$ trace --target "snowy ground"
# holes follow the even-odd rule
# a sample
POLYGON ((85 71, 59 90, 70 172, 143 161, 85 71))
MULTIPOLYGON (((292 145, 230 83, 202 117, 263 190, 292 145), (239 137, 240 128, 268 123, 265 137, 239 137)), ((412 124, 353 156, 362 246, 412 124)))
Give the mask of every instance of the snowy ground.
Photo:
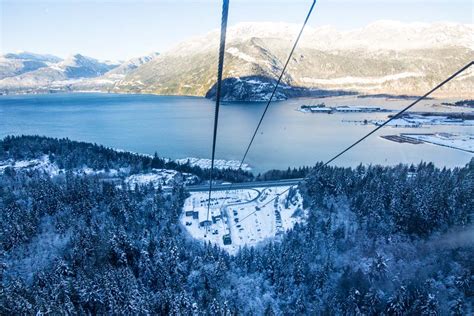
MULTIPOLYGON (((170 187, 174 181, 182 181, 186 184, 196 184, 199 179, 195 175, 184 173, 180 173, 174 170, 162 169, 153 169, 151 173, 141 174, 135 174, 125 178, 125 183, 129 184, 132 189, 137 185, 145 185, 151 182, 156 189, 160 185, 164 188, 170 187)), ((3 173, 8 167, 18 170, 25 169, 34 170, 38 170, 47 174, 52 177, 65 173, 65 170, 58 167, 56 163, 52 163, 47 154, 38 159, 24 160, 16 161, 10 160, 4 161, 0 161, 0 173, 3 173)), ((96 175, 114 178, 126 175, 131 171, 127 168, 103 170, 105 169, 97 170, 85 166, 74 170, 73 173, 77 175, 96 175)))
POLYGON ((137 185, 144 185, 152 183, 155 188, 157 188, 161 185, 164 189, 172 186, 172 183, 178 180, 183 180, 185 184, 195 184, 199 179, 194 175, 186 173, 180 173, 174 170, 166 169, 153 169, 153 172, 144 174, 135 174, 130 176, 125 179, 125 183, 127 183, 132 189, 137 185))
MULTIPOLYGON (((52 177, 65 173, 65 170, 58 167, 57 164, 50 161, 48 155, 44 155, 38 159, 22 160, 16 161, 12 160, 0 161, 0 173, 4 173, 5 169, 9 167, 18 170, 24 169, 37 170, 44 172, 52 177)), ((114 169, 110 169, 107 171, 103 169, 97 170, 85 166, 72 172, 78 175, 102 175, 110 177, 115 177, 122 173, 127 173, 130 171, 128 169, 122 168, 119 170, 114 169)))
POLYGON ((403 136, 411 138, 436 145, 449 147, 469 152, 474 153, 474 134, 470 134, 462 135, 464 134, 446 133, 437 133, 435 134, 403 134, 403 136))
POLYGON ((288 200, 289 192, 282 193, 289 187, 268 187, 264 188, 245 189, 228 191, 216 191, 212 194, 209 220, 213 223, 207 228, 199 224, 207 220, 207 212, 208 192, 193 192, 185 202, 181 221, 191 235, 197 239, 211 242, 218 245, 232 254, 238 251, 239 247, 246 245, 251 246, 267 239, 280 235, 288 229, 293 227, 295 223, 303 220, 304 214, 302 207, 302 198, 297 192, 288 200), (224 237, 229 233, 232 243, 224 246, 224 237), (265 206, 264 205, 275 197, 279 198, 265 206))
MULTIPOLYGON (((190 158, 177 159, 174 161, 181 164, 185 164, 189 161, 190 165, 193 166, 198 166, 202 168, 210 168, 211 166, 211 160, 209 159, 200 158, 196 158, 188 157, 190 158)), ((215 160, 214 166, 218 169, 233 169, 237 170, 240 165, 240 161, 232 160, 215 160)), ((243 164, 242 166, 242 170, 249 171, 251 170, 250 166, 247 164, 243 164)))
MULTIPOLYGON (((415 115, 411 115, 406 117, 395 119, 389 122, 386 126, 397 127, 421 127, 427 125, 444 125, 467 126, 474 126, 474 120, 461 120, 451 119, 447 117, 441 116, 429 116, 415 115)), ((386 120, 370 120, 367 122, 378 126, 383 124, 386 120)))
POLYGON ((405 121, 415 123, 419 123, 423 125, 451 125, 470 126, 474 126, 474 121, 472 120, 466 120, 452 119, 445 116, 432 116, 414 115, 415 114, 403 118, 405 121))
POLYGON ((14 161, 15 160, 0 161, 0 173, 4 173, 5 169, 9 167, 18 170, 23 169, 40 170, 52 176, 55 176, 63 172, 63 170, 59 169, 57 165, 49 161, 49 158, 46 154, 39 159, 37 159, 14 161))

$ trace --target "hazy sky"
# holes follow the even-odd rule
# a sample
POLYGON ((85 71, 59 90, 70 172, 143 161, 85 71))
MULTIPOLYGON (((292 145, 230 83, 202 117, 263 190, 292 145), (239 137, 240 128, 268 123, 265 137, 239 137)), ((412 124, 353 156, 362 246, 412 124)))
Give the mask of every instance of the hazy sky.
MULTIPOLYGON (((166 0, 102 0, 33 0, 0 0, 1 20, 0 47, 2 53, 24 50, 41 53, 50 53, 63 57, 76 53, 80 53, 97 58, 118 60, 142 55, 154 51, 163 52, 171 46, 187 38, 208 32, 219 27, 220 21, 221 1, 213 0, 178 1, 166 0)), ((309 24, 313 26, 332 25, 340 29, 349 29, 363 26, 376 20, 387 19, 409 22, 424 22, 447 21, 466 23, 473 23, 473 0, 318 0, 309 24)), ((245 21, 275 21, 297 23, 302 23, 312 0, 292 0, 280 1, 260 0, 230 0, 229 25, 245 21)))

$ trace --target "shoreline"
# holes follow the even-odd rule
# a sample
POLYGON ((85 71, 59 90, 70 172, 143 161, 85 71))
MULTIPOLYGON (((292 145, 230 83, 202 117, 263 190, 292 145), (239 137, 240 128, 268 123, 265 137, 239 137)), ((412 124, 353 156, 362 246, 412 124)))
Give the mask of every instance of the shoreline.
MULTIPOLYGON (((48 95, 87 94, 118 95, 154 96, 173 97, 181 97, 205 99, 211 101, 216 101, 212 98, 208 98, 204 95, 169 94, 164 94, 149 92, 117 91, 91 90, 75 90, 71 91, 56 91, 50 92, 46 91, 24 92, 7 92, 9 93, 0 92, 0 97, 15 96, 37 96, 48 95)), ((377 99, 394 100, 414 100, 420 97, 420 96, 413 95, 380 93, 371 94, 367 94, 351 91, 346 91, 352 96, 359 99, 368 99, 372 98, 377 99)), ((474 95, 457 95, 448 94, 424 98, 427 100, 436 100, 453 99, 461 101, 468 99, 474 99, 474 95)), ((274 100, 271 102, 277 102, 302 99, 322 99, 342 97, 346 97, 350 95, 335 95, 327 96, 323 95, 319 96, 302 96, 289 97, 286 99, 278 100, 274 100)), ((268 102, 268 100, 225 100, 225 99, 220 102, 231 103, 261 103, 268 102)))

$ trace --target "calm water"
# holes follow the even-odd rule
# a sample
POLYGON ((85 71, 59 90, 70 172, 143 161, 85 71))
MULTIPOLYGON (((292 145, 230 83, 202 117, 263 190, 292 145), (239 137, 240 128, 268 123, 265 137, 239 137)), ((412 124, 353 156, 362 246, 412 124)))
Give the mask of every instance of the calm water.
MULTIPOLYGON (((0 96, 0 138, 8 135, 35 134, 93 142, 116 148, 151 154, 156 151, 161 156, 173 158, 195 157, 210 158, 214 103, 204 98, 140 95, 80 94, 54 94, 48 95, 14 96, 0 96)), ((360 120, 386 117, 386 113, 370 114, 305 114, 295 110, 302 104, 314 104, 323 100, 327 105, 375 105, 398 110, 411 102, 406 100, 390 101, 382 99, 358 99, 351 96, 319 100, 295 99, 272 104, 246 161, 257 171, 292 166, 312 165, 318 161, 325 160, 375 127, 341 122, 344 120, 360 120)), ((434 162, 438 166, 457 166, 466 164, 473 155, 462 151, 425 144, 421 145, 401 144, 384 140, 378 136, 403 132, 427 133, 436 131, 457 132, 472 132, 472 127, 439 126, 430 128, 414 129, 384 128, 336 161, 336 165, 353 166, 362 163, 394 164, 399 163, 417 163, 422 160, 434 162)), ((217 158, 239 160, 263 110, 264 103, 224 103, 221 109, 217 149, 217 158)), ((432 101, 426 101, 415 110, 434 110, 432 101)))

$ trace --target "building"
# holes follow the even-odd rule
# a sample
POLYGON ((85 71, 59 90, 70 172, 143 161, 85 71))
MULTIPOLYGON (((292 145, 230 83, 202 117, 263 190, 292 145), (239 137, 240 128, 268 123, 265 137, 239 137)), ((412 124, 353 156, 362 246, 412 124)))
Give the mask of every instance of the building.
POLYGON ((309 108, 312 113, 325 113, 329 114, 333 112, 332 108, 323 107, 317 106, 313 106, 309 108))
POLYGON ((318 113, 325 113, 329 114, 333 112, 333 109, 329 107, 325 107, 327 106, 323 103, 319 103, 321 104, 313 105, 304 105, 300 106, 301 111, 305 112, 318 113))
POLYGON ((384 110, 382 108, 378 107, 370 107, 362 106, 358 106, 359 109, 364 112, 383 112, 384 110))
POLYGON ((362 109, 358 107, 344 106, 339 106, 334 109, 338 112, 351 113, 359 112, 362 112, 362 109))
POLYGON ((203 209, 203 210, 200 211, 202 212, 198 212, 198 216, 199 224, 201 227, 206 227, 212 225, 212 219, 208 219, 207 212, 208 211, 203 209))
POLYGON ((212 222, 215 223, 220 220, 221 220, 221 216, 220 214, 218 215, 212 215, 212 222))
POLYGON ((199 212, 194 210, 189 210, 185 212, 185 216, 190 217, 192 217, 194 219, 199 219, 199 212))

